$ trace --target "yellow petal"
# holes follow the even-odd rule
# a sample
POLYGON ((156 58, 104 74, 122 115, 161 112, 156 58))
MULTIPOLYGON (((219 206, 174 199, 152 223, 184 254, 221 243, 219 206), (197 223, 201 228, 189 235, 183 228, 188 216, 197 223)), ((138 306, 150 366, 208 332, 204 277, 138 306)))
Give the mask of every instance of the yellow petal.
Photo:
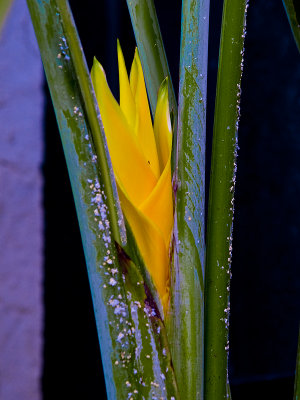
POLYGON ((164 310, 166 310, 168 301, 169 263, 169 259, 164 240, 160 232, 150 219, 145 216, 142 212, 135 207, 119 185, 118 186, 122 209, 129 223, 136 240, 139 250, 152 277, 163 304, 164 310))
POLYGON ((149 196, 139 208, 157 227, 162 233, 167 251, 169 250, 170 239, 173 227, 173 199, 172 194, 171 171, 171 158, 170 155, 164 170, 157 184, 154 189, 149 196))
POLYGON ((135 59, 138 54, 137 47, 135 50, 135 53, 131 68, 130 75, 130 85, 133 96, 135 97, 136 89, 137 85, 138 73, 137 62, 136 64, 135 59))
POLYGON ((118 39, 117 44, 118 61, 119 71, 119 76, 120 98, 120 107, 133 133, 135 132, 136 116, 136 107, 130 86, 127 72, 124 58, 120 44, 118 39))
POLYGON ((155 139, 154 135, 148 100, 144 79, 141 63, 139 57, 138 53, 136 50, 132 66, 130 78, 132 90, 134 97, 136 106, 138 122, 136 126, 136 130, 139 146, 152 170, 155 176, 158 178, 160 174, 159 163, 158 159, 155 139))
POLYGON ((172 144, 172 130, 170 116, 169 112, 168 89, 168 82, 167 77, 161 85, 159 90, 156 110, 154 122, 154 131, 158 154, 158 157, 160 165, 160 170, 162 174, 171 152, 172 144))
POLYGON ((137 206, 144 201, 156 184, 157 180, 144 157, 141 153, 134 137, 130 132, 130 128, 118 104, 112 94, 109 88, 106 80, 105 73, 99 62, 95 59, 91 74, 94 87, 99 106, 108 146, 115 175, 118 177, 131 201, 137 206))
POLYGON ((144 78, 137 50, 132 64, 129 81, 121 48, 118 42, 118 51, 120 90, 120 107, 114 98, 108 86, 103 67, 95 60, 92 72, 92 78, 100 110, 119 193, 122 209, 130 225, 142 257, 152 277, 166 313, 169 300, 169 271, 170 267, 169 252, 169 247, 173 224, 173 205, 171 175, 171 157, 172 133, 169 112, 167 81, 164 81, 159 91, 155 120, 153 129, 144 78))

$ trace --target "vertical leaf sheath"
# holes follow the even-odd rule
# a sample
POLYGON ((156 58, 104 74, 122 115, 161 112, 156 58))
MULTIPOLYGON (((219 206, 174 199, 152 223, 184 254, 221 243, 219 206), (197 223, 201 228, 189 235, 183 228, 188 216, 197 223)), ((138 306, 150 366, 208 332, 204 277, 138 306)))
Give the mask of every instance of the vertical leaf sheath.
MULTIPOLYGON (((173 143, 176 143, 177 121, 177 104, 171 77, 164 47, 161 33, 153 0, 127 0, 127 3, 136 40, 143 69, 148 94, 153 117, 155 114, 158 91, 163 80, 168 76, 169 90, 169 98, 170 112, 172 113, 174 123, 173 130, 174 132, 173 143)), ((174 167, 176 146, 173 146, 172 161, 174 167)))
MULTIPOLYGON (((87 264, 98 333, 102 341, 102 358, 106 380, 110 382, 107 386, 108 399, 112 399, 116 397, 117 390, 114 384, 113 357, 115 357, 114 350, 114 344, 111 339, 108 323, 109 309, 105 305, 103 293, 99 288, 103 287, 104 281, 99 268, 101 261, 106 253, 105 243, 98 238, 98 230, 97 225, 101 221, 95 221, 94 209, 97 205, 94 201, 102 193, 95 190, 98 181, 100 182, 97 165, 95 162, 90 128, 85 118, 83 105, 71 56, 60 16, 60 11, 55 2, 51 1, 44 1, 28 0, 28 5, 39 46, 59 126, 75 202, 87 264)), ((108 248, 111 252, 112 258, 116 253, 114 247, 111 243, 108 248)), ((66 268, 70 268, 70 274, 72 273, 71 268, 67 264, 66 268)))
POLYGON ((236 175, 237 134, 240 111, 239 102, 241 91, 241 78, 243 66, 244 43, 247 5, 247 0, 224 0, 221 35, 216 97, 210 182, 209 204, 208 205, 207 256, 205 278, 205 400, 220 400, 228 397, 227 387, 228 383, 228 350, 229 300, 230 271, 232 248, 232 234, 234 206, 234 191, 236 175))
POLYGON ((287 15, 290 25, 292 31, 294 36, 295 41, 299 51, 300 51, 300 5, 298 0, 283 0, 283 2, 287 15))
MULTIPOLYGON (((97 110, 93 113, 86 107, 96 107, 91 84, 77 33, 67 1, 63 0, 28 0, 28 5, 41 52, 43 62, 59 127, 73 192, 87 265, 106 383, 108 399, 128 400, 131 396, 148 399, 166 397, 179 399, 164 328, 160 319, 153 307, 140 272, 115 242, 112 232, 111 214, 115 207, 109 208, 109 202, 115 202, 114 198, 105 185, 104 175, 108 174, 107 179, 113 187, 112 171, 103 133, 102 161, 98 162, 95 152, 98 128, 92 118, 98 118, 97 110), (87 90, 91 90, 92 101, 87 98, 87 90)), ((72 275, 72 265, 66 265, 70 272, 72 275)), ((70 326, 70 335, 74 328, 70 326)))
POLYGON ((110 213, 111 229, 114 239, 120 244, 122 243, 121 238, 119 221, 122 220, 122 213, 118 201, 118 197, 112 168, 108 163, 109 156, 107 151, 104 131, 97 104, 91 82, 89 73, 83 53, 82 48, 68 3, 66 0, 57 0, 57 5, 60 11, 60 15, 65 28, 64 33, 69 47, 83 100, 87 117, 89 121, 90 127, 93 134, 93 140, 99 166, 102 173, 102 180, 108 201, 108 205, 110 213))
POLYGON ((207 60, 209 19, 209 0, 204 1, 184 0, 182 7, 180 69, 177 163, 176 223, 175 228, 174 262, 171 280, 171 289, 172 305, 169 324, 169 337, 176 376, 181 396, 187 399, 203 399, 204 335, 204 275, 205 253, 205 159, 206 125, 207 60))

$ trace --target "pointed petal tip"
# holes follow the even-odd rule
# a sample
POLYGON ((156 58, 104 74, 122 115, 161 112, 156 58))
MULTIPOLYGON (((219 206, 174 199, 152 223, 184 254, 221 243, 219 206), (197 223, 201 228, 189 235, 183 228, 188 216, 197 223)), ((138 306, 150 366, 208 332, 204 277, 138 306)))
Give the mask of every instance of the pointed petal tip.
POLYGON ((105 72, 103 67, 97 59, 95 56, 93 59, 92 71, 91 69, 92 74, 98 70, 99 70, 104 73, 105 76, 105 72))
POLYGON ((135 62, 139 64, 141 64, 141 61, 140 60, 138 47, 135 47, 135 49, 133 63, 135 62))
POLYGON ((168 84, 168 76, 166 76, 164 80, 162 82, 161 86, 169 85, 168 84))
POLYGON ((166 77, 162 83, 159 89, 155 114, 154 121, 154 131, 158 153, 159 161, 160 165, 161 173, 163 172, 168 161, 171 155, 172 143, 172 126, 171 122, 169 109, 168 90, 168 81, 166 77))
POLYGON ((122 55, 123 54, 122 49, 119 38, 117 38, 117 52, 118 56, 119 56, 120 51, 122 55))
MULTIPOLYGON (((120 67, 122 64, 121 70, 124 66, 126 70, 125 61, 125 60, 121 45, 119 39, 117 39, 117 54, 118 60, 119 72, 120 74, 120 67)), ((126 71, 127 73, 127 70, 126 71)))
POLYGON ((168 77, 166 77, 162 82, 159 89, 158 94, 158 101, 161 100, 166 97, 166 98, 168 102, 168 77))
POLYGON ((95 55, 93 58, 93 66, 99 64, 100 64, 95 55))

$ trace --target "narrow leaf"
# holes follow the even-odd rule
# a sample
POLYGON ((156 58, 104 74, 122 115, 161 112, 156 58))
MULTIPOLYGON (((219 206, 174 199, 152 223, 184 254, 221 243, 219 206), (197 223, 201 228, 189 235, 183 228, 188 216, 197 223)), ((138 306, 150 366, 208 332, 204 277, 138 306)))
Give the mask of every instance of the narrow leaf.
MULTIPOLYGON (((176 143, 177 121, 177 104, 164 47, 161 33, 153 0, 127 0, 127 3, 138 47, 145 78, 153 117, 155 114, 158 90, 163 80, 168 76, 169 90, 169 96, 170 112, 173 117, 173 129, 174 133, 173 142, 176 143)), ((175 151, 172 156, 173 164, 174 167, 175 151)))
POLYGON ((203 399, 204 335, 204 275, 205 253, 205 158, 206 124, 207 61, 209 18, 209 0, 204 1, 184 0, 182 8, 179 101, 178 135, 177 152, 177 172, 176 217, 174 255, 174 266, 172 270, 171 286, 172 306, 170 317, 168 335, 170 342, 176 376, 181 396, 188 399, 203 399))
MULTIPOLYGON (((87 266, 107 388, 108 399, 146 398, 144 399, 178 397, 174 375, 164 327, 152 296, 138 269, 123 251, 120 245, 125 242, 124 231, 118 226, 121 217, 113 175, 104 135, 88 72, 77 33, 68 4, 65 0, 27 0, 39 45, 60 131, 76 206, 87 266)), ((72 274, 71 266, 67 266, 72 274)))
POLYGON ((107 197, 108 208, 110 213, 111 227, 113 236, 118 243, 121 243, 121 235, 124 231, 120 233, 120 221, 122 221, 122 214, 118 200, 118 195, 106 143, 104 131, 101 120, 90 78, 86 63, 84 57, 81 45, 67 0, 57 0, 56 2, 60 12, 64 28, 65 40, 67 41, 77 79, 78 86, 81 93, 86 115, 92 134, 99 167, 102 174, 102 181, 105 188, 105 193, 107 197))
POLYGON ((299 0, 283 0, 283 2, 287 15, 294 37, 297 46, 299 51, 300 51, 300 4, 299 0))
POLYGON ((243 67, 243 61, 246 15, 248 4, 247 0, 225 0, 224 4, 222 24, 215 110, 209 201, 208 209, 207 254, 205 288, 205 400, 219 400, 227 398, 228 376, 228 348, 229 302, 230 271, 232 248, 233 205, 236 174, 237 134, 240 111, 239 101, 241 92, 241 78, 243 67))
POLYGON ((300 398, 300 330, 299 328, 298 343, 297 355, 296 364, 295 380, 294 385, 294 400, 299 400, 300 398))

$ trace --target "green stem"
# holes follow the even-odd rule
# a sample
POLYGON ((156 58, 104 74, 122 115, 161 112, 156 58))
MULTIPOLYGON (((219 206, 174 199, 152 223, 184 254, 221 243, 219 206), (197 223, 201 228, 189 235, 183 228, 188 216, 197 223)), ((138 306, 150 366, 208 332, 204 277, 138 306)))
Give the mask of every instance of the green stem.
MULTIPOLYGON (((161 33, 153 0, 127 0, 127 3, 137 44, 145 78, 152 114, 154 117, 156 107, 158 91, 163 80, 168 76, 169 90, 169 97, 170 111, 172 115, 174 136, 173 141, 176 145, 177 119, 177 104, 171 77, 164 47, 161 33)), ((174 168, 176 146, 173 146, 172 165, 174 168)))
POLYGON ((227 390, 228 384, 228 351, 229 299, 230 271, 232 251, 232 236, 234 205, 234 191, 236 176, 237 135, 240 110, 241 79, 243 67, 243 57, 247 4, 247 0, 225 0, 224 4, 220 46, 219 67, 218 71, 215 112, 209 199, 208 210, 207 253, 205 289, 205 400, 217 400, 226 399, 229 394, 227 390))
POLYGON ((205 158, 206 124, 207 61, 209 18, 209 0, 204 1, 184 0, 182 7, 179 98, 178 140, 177 147, 177 184, 175 221, 174 264, 171 274, 171 309, 168 333, 177 381, 182 398, 191 400, 198 399, 203 399, 204 355, 204 275, 205 253, 205 158))

